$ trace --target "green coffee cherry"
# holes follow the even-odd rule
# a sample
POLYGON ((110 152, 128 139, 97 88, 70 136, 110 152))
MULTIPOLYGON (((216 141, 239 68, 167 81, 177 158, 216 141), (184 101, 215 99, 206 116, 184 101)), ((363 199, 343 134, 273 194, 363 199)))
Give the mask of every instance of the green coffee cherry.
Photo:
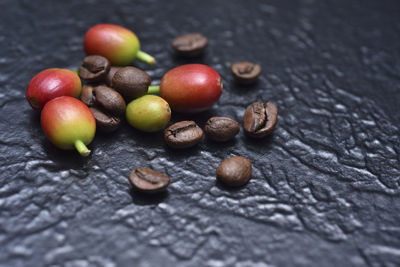
POLYGON ((145 95, 134 100, 129 103, 126 109, 126 118, 129 124, 134 127, 140 130, 147 132, 155 132, 163 129, 167 125, 170 120, 171 116, 171 111, 169 105, 165 100, 158 96, 152 95, 145 95))

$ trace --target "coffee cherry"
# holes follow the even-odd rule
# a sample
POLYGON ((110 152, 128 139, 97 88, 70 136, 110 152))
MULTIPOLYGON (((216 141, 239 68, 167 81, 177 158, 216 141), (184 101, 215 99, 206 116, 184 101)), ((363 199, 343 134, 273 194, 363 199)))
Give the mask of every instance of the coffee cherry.
POLYGON ((26 98, 29 103, 34 110, 41 110, 46 103, 51 100, 57 97, 64 96, 79 97, 81 93, 81 81, 77 74, 72 71, 67 69, 51 68, 52 69, 47 69, 40 72, 32 78, 27 87, 26 92, 26 98))
POLYGON ((124 27, 112 24, 99 24, 90 28, 87 32, 84 38, 84 48, 87 55, 100 55, 107 58, 111 63, 113 65, 119 65, 123 66, 132 63, 135 59, 139 59, 139 60, 149 64, 154 64, 155 60, 152 56, 140 50, 140 44, 136 35, 130 30, 124 27))
POLYGON ((162 129, 167 125, 170 120, 171 116, 171 112, 170 108, 168 104, 165 100, 158 96, 150 95, 146 95, 141 97, 134 100, 128 104, 126 111, 126 118, 129 124, 134 127, 140 130, 147 132, 153 132, 158 131, 162 129))
POLYGON ((200 64, 187 64, 175 68, 167 72, 163 77, 160 86, 159 92, 160 96, 166 100, 174 111, 189 113, 194 113, 203 111, 211 108, 221 95, 223 86, 221 77, 214 69, 208 66, 200 64))
POLYGON ((76 148, 82 156, 87 156, 90 154, 90 150, 86 146, 91 142, 94 137, 96 129, 96 123, 93 115, 89 108, 82 102, 72 97, 66 96, 62 96, 49 101, 44 107, 41 114, 41 123, 43 131, 54 145, 61 149, 67 149, 65 150, 76 148))

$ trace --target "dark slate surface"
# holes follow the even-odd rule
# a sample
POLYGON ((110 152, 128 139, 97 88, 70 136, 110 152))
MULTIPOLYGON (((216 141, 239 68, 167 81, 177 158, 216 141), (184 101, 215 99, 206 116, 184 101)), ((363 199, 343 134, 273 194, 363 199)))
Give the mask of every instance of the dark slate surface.
POLYGON ((331 0, 231 1, 121 1, 27 1, 2 0, 0 4, 0 231, 0 266, 179 266, 400 266, 400 144, 399 140, 400 104, 400 1, 331 0), (99 22, 117 23, 133 29, 139 36, 144 50, 154 55, 159 62, 153 67, 134 63, 149 73, 157 84, 168 69, 189 62, 199 62, 210 65, 222 75, 225 86, 221 99, 212 110, 194 118, 202 125, 210 115, 226 115, 241 121, 246 106, 253 101, 273 101, 280 108, 279 123, 273 135, 260 142, 246 138, 241 131, 235 141, 222 145, 205 140, 197 147, 180 153, 166 148, 160 134, 143 134, 125 125, 113 136, 98 135, 90 146, 94 151, 88 159, 80 158, 77 153, 60 151, 52 146, 41 131, 38 114, 31 110, 24 98, 26 85, 36 72, 51 67, 76 68, 83 56, 82 42, 85 30, 99 22), (215 182, 215 169, 221 160, 232 155, 243 155, 253 162, 254 174, 250 183, 240 190, 230 190, 215 182), (127 177, 131 169, 141 166, 151 167, 169 174, 172 181, 167 194, 149 197, 132 192, 127 177), (199 30, 211 40, 207 53, 202 59, 182 60, 174 57, 169 47, 170 40, 178 35, 199 30), (239 60, 250 60, 261 64, 264 69, 258 85, 241 87, 234 84, 229 69, 231 63, 239 60))

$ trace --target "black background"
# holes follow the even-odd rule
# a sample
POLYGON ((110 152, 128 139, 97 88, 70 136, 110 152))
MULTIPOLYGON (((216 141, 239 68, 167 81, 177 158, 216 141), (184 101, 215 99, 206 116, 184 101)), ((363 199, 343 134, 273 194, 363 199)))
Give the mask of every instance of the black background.
MULTIPOLYGON (((331 0, 229 1, 105 1, 84 0, 74 1, 25 1, 3 0, 0 4, 0 266, 268 266, 400 266, 400 260, 400 155, 399 127, 400 119, 400 1, 331 0), (90 158, 82 158, 75 152, 61 151, 51 145, 42 132, 38 114, 31 110, 24 97, 26 85, 37 72, 50 67, 77 68, 84 56, 82 44, 84 34, 89 27, 104 22, 120 24, 133 30, 140 39, 143 50, 155 56, 157 63, 152 67, 137 62, 133 64, 148 72, 156 85, 167 70, 179 65, 192 62, 204 63, 216 69, 224 80, 224 90, 219 102, 209 111, 193 117, 201 126, 212 115, 229 116, 241 122, 245 106, 255 101, 273 101, 279 108, 279 122, 273 134, 261 141, 246 138, 242 132, 231 142, 219 145, 206 140, 195 148, 177 152, 166 147, 160 133, 145 134, 125 125, 112 135, 98 135, 89 147, 93 150, 90 158), (221 160, 232 155, 246 156, 253 164, 253 177, 249 184, 238 190, 228 189, 215 182, 215 170, 221 160), (167 193, 155 196, 145 196, 132 191, 126 176, 134 167, 150 167, 168 174, 172 181, 167 193), (172 54, 169 43, 177 35, 198 31, 210 38, 207 52, 202 58, 191 60, 179 59, 172 54), (244 87, 234 84, 229 65, 242 59, 262 64, 263 71, 257 85, 244 87)), ((174 114, 173 121, 188 118, 174 114)))

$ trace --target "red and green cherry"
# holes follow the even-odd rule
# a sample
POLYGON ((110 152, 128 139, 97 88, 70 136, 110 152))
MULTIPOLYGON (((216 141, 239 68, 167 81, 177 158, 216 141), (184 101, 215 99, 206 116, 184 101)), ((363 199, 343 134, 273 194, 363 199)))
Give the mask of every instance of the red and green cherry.
POLYGON ((40 72, 32 78, 27 87, 26 92, 26 98, 29 103, 33 109, 37 110, 41 110, 46 103, 51 100, 57 97, 64 96, 79 97, 81 93, 81 81, 78 75, 74 72, 70 70, 66 69, 54 68, 50 68, 52 69, 47 69, 40 72))
POLYGON ((111 63, 113 65, 125 66, 131 63, 136 59, 142 61, 151 65, 155 63, 155 59, 148 54, 140 50, 140 43, 136 35, 130 30, 122 26, 111 24, 99 24, 90 28, 87 32, 84 38, 84 48, 87 55, 100 55, 107 58, 111 63))
POLYGON ((212 68, 208 66, 200 64, 186 64, 172 69, 163 76, 160 86, 150 86, 148 93, 153 94, 159 93, 160 97, 166 100, 170 106, 172 110, 185 113, 194 113, 206 110, 212 107, 218 100, 222 92, 223 84, 220 75, 212 68))
POLYGON ((75 98, 67 96, 62 96, 49 101, 43 108, 41 115, 41 123, 43 131, 53 144, 59 148, 67 150, 75 148, 82 156, 87 156, 90 154, 90 150, 86 146, 93 140, 96 129, 96 124, 94 116, 88 107, 82 102, 75 98))

